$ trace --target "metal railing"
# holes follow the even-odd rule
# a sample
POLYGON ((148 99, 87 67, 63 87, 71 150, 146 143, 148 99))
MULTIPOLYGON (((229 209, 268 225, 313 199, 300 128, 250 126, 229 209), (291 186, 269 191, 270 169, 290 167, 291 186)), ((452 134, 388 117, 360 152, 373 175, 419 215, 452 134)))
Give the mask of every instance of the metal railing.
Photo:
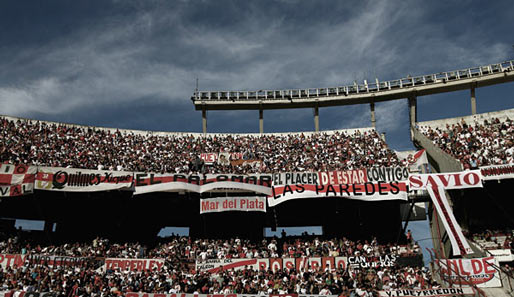
POLYGON ((387 81, 380 81, 376 78, 374 82, 369 82, 365 79, 362 85, 355 82, 351 85, 335 87, 277 90, 239 91, 195 91, 191 98, 193 102, 198 101, 239 101, 258 100, 264 102, 268 100, 283 100, 302 99, 319 98, 337 96, 347 96, 357 94, 368 94, 399 89, 411 88, 419 86, 430 85, 480 77, 488 75, 514 71, 514 60, 509 60, 504 62, 482 66, 474 67, 461 70, 457 70, 413 77, 409 76, 399 79, 387 81))

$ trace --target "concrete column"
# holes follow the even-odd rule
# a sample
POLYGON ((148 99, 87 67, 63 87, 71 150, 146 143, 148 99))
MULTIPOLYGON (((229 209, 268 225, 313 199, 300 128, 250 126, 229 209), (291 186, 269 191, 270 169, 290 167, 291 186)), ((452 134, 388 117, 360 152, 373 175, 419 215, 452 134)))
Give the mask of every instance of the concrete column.
POLYGON ((471 114, 474 115, 476 114, 476 101, 475 88, 473 85, 471 88, 471 114))
POLYGON ((409 102, 409 112, 410 126, 414 128, 417 121, 417 97, 414 95, 412 95, 412 96, 408 98, 409 102))
POLYGON ((259 133, 262 134, 264 133, 263 128, 263 110, 261 107, 259 110, 259 133))
POLYGON ((314 120, 315 132, 319 132, 319 107, 317 104, 314 108, 314 120))
POLYGON ((207 132, 207 111, 204 106, 202 110, 202 126, 203 134, 206 134, 207 132))
POLYGON ((414 136, 412 132, 412 129, 414 129, 416 125, 417 119, 417 98, 415 95, 411 95, 408 99, 409 107, 409 119, 411 135, 411 140, 412 140, 414 136))
POLYGON ((376 128, 376 124, 375 111, 375 104, 376 103, 372 102, 370 104, 371 119, 371 123, 373 128, 376 128))

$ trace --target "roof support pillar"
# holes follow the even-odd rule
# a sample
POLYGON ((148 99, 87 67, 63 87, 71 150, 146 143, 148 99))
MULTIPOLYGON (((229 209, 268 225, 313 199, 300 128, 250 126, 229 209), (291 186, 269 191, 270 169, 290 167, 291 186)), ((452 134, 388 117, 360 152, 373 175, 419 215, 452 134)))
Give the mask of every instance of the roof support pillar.
POLYGON ((206 134, 207 132, 207 111, 205 107, 206 106, 203 106, 202 111, 202 128, 203 134, 206 134))
POLYGON ((412 128, 413 130, 416 126, 417 118, 417 98, 415 94, 413 94, 408 98, 409 112, 409 120, 411 132, 411 140, 413 139, 412 128))
POLYGON ((471 114, 474 115, 476 114, 476 101, 475 86, 472 86, 471 89, 471 114))
POLYGON ((263 111, 262 106, 261 104, 259 111, 259 133, 262 134, 264 133, 263 124, 263 111))
POLYGON ((376 128, 376 124, 375 111, 375 103, 373 102, 371 102, 370 105, 371 120, 371 124, 373 128, 376 128))
POLYGON ((319 106, 317 103, 316 106, 314 108, 314 120, 315 132, 319 132, 319 106))

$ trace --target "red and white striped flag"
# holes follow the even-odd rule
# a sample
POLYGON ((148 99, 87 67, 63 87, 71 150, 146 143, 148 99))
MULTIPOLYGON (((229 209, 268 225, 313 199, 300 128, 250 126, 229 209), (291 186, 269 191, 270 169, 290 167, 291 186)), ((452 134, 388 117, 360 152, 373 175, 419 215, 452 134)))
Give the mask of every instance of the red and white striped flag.
POLYGON ((35 175, 37 171, 37 167, 35 166, 4 164, 0 164, 0 197, 13 196, 19 196, 29 194, 33 192, 34 186, 35 175))

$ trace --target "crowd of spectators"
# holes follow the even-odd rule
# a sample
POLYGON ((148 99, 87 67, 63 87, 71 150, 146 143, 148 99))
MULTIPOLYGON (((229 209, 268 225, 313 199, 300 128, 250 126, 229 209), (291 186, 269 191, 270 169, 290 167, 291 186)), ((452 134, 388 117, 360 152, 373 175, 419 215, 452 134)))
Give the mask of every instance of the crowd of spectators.
POLYGON ((107 239, 96 238, 90 243, 72 243, 48 245, 43 246, 30 238, 21 239, 15 236, 0 242, 0 253, 7 254, 35 254, 45 256, 54 255, 59 256, 82 257, 133 258, 177 258, 181 261, 200 261, 212 259, 263 258, 279 258, 357 256, 376 257, 383 255, 409 256, 415 254, 420 254, 420 246, 416 243, 407 245, 387 244, 378 244, 376 237, 371 240, 350 240, 344 237, 338 238, 325 239, 315 236, 303 237, 267 238, 257 241, 246 239, 195 239, 188 237, 174 236, 167 238, 165 242, 158 243, 151 249, 139 243, 112 243, 107 239))
POLYGON ((510 249, 514 252, 514 230, 485 230, 482 232, 476 232, 471 235, 473 241, 479 244, 485 249, 510 249))
POLYGON ((174 255, 180 253, 189 259, 199 260, 216 259, 247 258, 276 258, 280 257, 284 258, 342 256, 358 256, 377 257, 384 254, 405 255, 420 254, 420 248, 418 244, 408 245, 403 246, 392 244, 387 244, 379 245, 375 239, 368 241, 353 241, 346 238, 320 239, 315 237, 311 240, 307 240, 300 238, 272 239, 264 239, 260 242, 255 243, 248 240, 233 239, 229 240, 215 240, 199 239, 195 240, 183 238, 174 239, 166 245, 162 246, 162 250, 173 250, 174 255))
POLYGON ((447 124, 445 128, 425 126, 419 127, 420 131, 444 151, 460 161, 466 169, 474 169, 483 166, 491 165, 514 164, 514 123, 508 118, 502 121, 496 118, 490 120, 476 121, 473 123, 467 123, 463 120, 459 123, 451 125, 447 124))
MULTIPOLYGON (((202 259, 204 251, 211 249, 225 252, 230 256, 233 249, 241 253, 233 252, 235 256, 255 257, 241 252, 246 250, 261 250, 260 256, 269 256, 273 253, 281 257, 287 257, 305 255, 319 256, 328 255, 361 255, 365 257, 377 256, 377 253, 398 253, 398 247, 393 245, 379 245, 374 239, 370 241, 352 241, 345 238, 324 240, 316 237, 312 239, 293 238, 295 237, 266 239, 258 243, 238 239, 222 240, 193 239, 189 237, 172 237, 161 243, 149 248, 137 243, 113 243, 106 239, 97 239, 87 243, 70 243, 59 245, 46 245, 17 237, 10 237, 0 242, 0 254, 29 254, 78 257, 89 257, 97 261, 85 262, 84 266, 54 266, 46 264, 26 262, 23 266, 10 265, 0 270, 0 291, 15 290, 19 291, 54 292, 68 296, 121 296, 128 292, 162 293, 235 294, 286 294, 291 293, 350 296, 377 296, 377 290, 404 288, 416 289, 437 287, 427 268, 391 266, 384 267, 364 268, 350 264, 346 267, 316 268, 310 266, 303 269, 259 270, 249 267, 239 270, 231 269, 212 274, 202 271, 196 271, 193 260, 202 259), (154 258, 165 259, 165 264, 162 270, 142 271, 123 271, 101 268, 105 257, 138 258, 154 258)), ((208 257, 220 258, 213 251, 208 257)))
POLYGON ((72 168, 120 170, 146 172, 187 174, 192 172, 209 173, 263 173, 317 171, 347 170, 378 166, 396 166, 401 165, 395 153, 391 151, 375 130, 357 131, 350 133, 343 131, 336 131, 332 133, 247 135, 241 134, 200 135, 172 133, 167 134, 146 132, 110 130, 26 120, 12 120, 0 117, 0 161, 9 163, 72 168), (212 165, 207 165, 200 157, 202 153, 226 153, 239 156, 244 160, 255 160, 259 162, 216 162, 212 165))

